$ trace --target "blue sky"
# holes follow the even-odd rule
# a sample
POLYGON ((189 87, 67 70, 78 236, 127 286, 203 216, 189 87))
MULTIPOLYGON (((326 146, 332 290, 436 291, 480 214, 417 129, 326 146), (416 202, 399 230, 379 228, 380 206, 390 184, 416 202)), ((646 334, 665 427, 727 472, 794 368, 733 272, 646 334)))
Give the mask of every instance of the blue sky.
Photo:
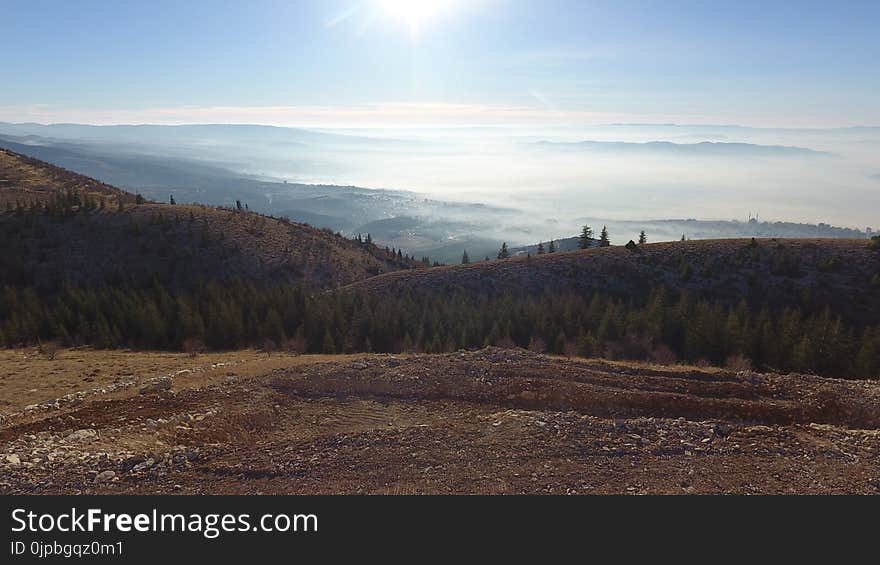
POLYGON ((417 30, 383 0, 356 0, 213 2, 0 0, 0 15, 3 19, 0 102, 0 121, 136 123, 249 122, 307 126, 513 124, 571 125, 619 122, 732 123, 763 126, 823 126, 880 125, 880 2, 742 1, 434 0, 433 15, 421 19, 417 30))

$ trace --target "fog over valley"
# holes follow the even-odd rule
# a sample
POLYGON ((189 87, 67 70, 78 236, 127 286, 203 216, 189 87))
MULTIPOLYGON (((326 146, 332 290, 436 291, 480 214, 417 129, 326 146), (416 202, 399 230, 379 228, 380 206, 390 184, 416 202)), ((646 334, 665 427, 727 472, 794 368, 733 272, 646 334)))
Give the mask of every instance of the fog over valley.
MULTIPOLYGON (((730 126, 620 125, 545 128, 525 127, 366 128, 310 130, 249 125, 107 126, 0 124, 0 144, 162 201, 174 194, 177 200, 229 205, 240 199, 253 209, 352 234, 369 232, 383 243, 447 262, 469 245, 477 254, 487 253, 502 240, 516 246, 573 236, 585 222, 608 226, 614 243, 624 243, 645 228, 652 240, 745 236, 756 230, 746 223, 752 213, 763 220, 840 226, 861 229, 879 224, 875 211, 880 209, 880 181, 874 156, 880 140, 880 128, 777 129, 730 126), (690 223, 656 222, 671 219, 734 220, 741 222, 690 223)), ((766 236, 836 235, 803 227, 799 230, 765 229, 766 236)))

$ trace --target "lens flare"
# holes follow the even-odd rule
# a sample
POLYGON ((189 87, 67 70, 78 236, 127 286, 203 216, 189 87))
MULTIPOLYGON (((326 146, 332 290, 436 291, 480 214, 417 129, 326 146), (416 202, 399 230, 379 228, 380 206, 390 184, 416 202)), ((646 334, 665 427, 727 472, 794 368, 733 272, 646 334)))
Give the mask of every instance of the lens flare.
POLYGON ((451 7, 455 0, 380 0, 381 5, 388 16, 405 22, 413 33, 417 33, 424 22, 428 20, 451 7))

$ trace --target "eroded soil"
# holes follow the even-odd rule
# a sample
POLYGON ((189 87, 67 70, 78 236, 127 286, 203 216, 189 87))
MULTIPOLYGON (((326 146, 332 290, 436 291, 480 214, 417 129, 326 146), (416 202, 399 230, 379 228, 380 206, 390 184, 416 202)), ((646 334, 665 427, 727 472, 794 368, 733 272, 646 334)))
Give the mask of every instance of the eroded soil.
POLYGON ((184 361, 194 368, 135 379, 135 383, 67 402, 44 402, 26 411, 6 412, 0 424, 0 493, 186 493, 190 494, 439 493, 625 493, 880 493, 880 382, 824 379, 801 375, 779 375, 553 358, 521 351, 492 349, 443 355, 330 357, 319 358, 233 354, 227 365, 215 359, 184 361))

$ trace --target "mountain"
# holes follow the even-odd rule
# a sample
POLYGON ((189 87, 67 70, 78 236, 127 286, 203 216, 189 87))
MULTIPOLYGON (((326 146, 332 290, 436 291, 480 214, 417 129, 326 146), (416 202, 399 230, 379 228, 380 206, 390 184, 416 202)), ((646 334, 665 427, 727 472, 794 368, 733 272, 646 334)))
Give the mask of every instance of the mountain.
MULTIPOLYGON (((688 239, 711 239, 762 238, 802 238, 865 239, 867 234, 861 230, 845 227, 834 226, 824 223, 814 224, 774 221, 759 221, 753 218, 748 221, 726 220, 671 219, 655 220, 607 220, 599 218, 582 218, 581 222, 592 226, 597 230, 606 225, 610 233, 612 243, 624 244, 630 239, 637 240, 640 231, 645 230, 649 241, 677 241, 683 234, 688 239)), ((574 236, 555 240, 558 251, 568 251, 578 249, 579 236, 574 236)), ((531 245, 511 248, 511 255, 536 254, 537 242, 531 245)))
MULTIPOLYGON (((483 204, 438 201, 407 191, 324 184, 307 184, 284 181, 262 174, 240 172, 253 169, 258 159, 251 156, 262 149, 266 155, 276 152, 292 139, 309 140, 311 157, 299 149, 279 160, 295 168, 314 158, 345 151, 345 145, 330 147, 312 145, 318 142, 367 143, 359 138, 298 130, 244 126, 39 126, 0 124, 0 145, 17 153, 51 163, 154 200, 165 201, 173 194, 178 203, 198 203, 230 207, 238 200, 249 205, 251 210, 338 231, 348 235, 371 232, 371 223, 389 221, 409 222, 408 229, 384 238, 373 232, 373 239, 381 244, 403 249, 409 254, 447 261, 460 257, 461 248, 448 255, 435 255, 428 252, 456 241, 466 242, 480 226, 493 225, 502 216, 505 224, 518 225, 522 219, 512 210, 483 204)), ((270 163, 263 163, 268 170, 275 166, 270 163)), ((501 244, 493 240, 493 248, 501 244)))
POLYGON ((817 311, 827 306, 847 323, 859 325, 876 323, 880 315, 880 255, 870 241, 821 239, 805 240, 766 239, 754 240, 732 239, 647 244, 632 250, 619 246, 480 262, 389 274, 357 282, 344 289, 374 296, 389 296, 411 291, 423 296, 448 296, 456 294, 475 296, 540 296, 548 294, 571 293, 586 297, 598 291, 625 300, 646 301, 653 290, 662 288, 708 300, 714 305, 735 307, 744 301, 756 315, 764 308, 778 312, 787 307, 817 311))
MULTIPOLYGON (((597 248, 484 262, 471 250, 472 264, 433 268, 361 240, 240 209, 156 203, 5 150, 0 171, 6 203, 0 222, 0 343, 12 347, 43 342, 113 348, 198 350, 197 343, 218 351, 249 347, 327 354, 361 352, 445 353, 488 346, 525 347, 537 352, 669 363, 681 360, 699 364, 809 373, 833 377, 875 377, 880 367, 880 239, 743 239, 691 241, 597 248), (22 195, 40 195, 25 204, 22 195)), ((369 225, 391 231, 407 231, 409 219, 369 225)))
POLYGON ((207 281, 250 281, 258 285, 279 284, 300 284, 314 288, 330 288, 397 269, 412 267, 413 263, 377 247, 353 241, 326 230, 242 210, 192 205, 173 205, 146 201, 112 186, 8 150, 0 149, 0 204, 5 213, 0 213, 0 233, 5 246, 0 263, 0 284, 33 285, 46 291, 62 283, 92 286, 128 284, 142 287, 157 281, 169 288, 190 287, 207 281))
POLYGON ((585 140, 576 142, 561 142, 539 141, 533 145, 538 148, 549 149, 563 149, 596 152, 671 155, 720 156, 767 157, 822 156, 832 156, 832 153, 797 146, 767 145, 737 142, 725 142, 703 141, 695 143, 678 143, 667 141, 633 142, 585 140))

